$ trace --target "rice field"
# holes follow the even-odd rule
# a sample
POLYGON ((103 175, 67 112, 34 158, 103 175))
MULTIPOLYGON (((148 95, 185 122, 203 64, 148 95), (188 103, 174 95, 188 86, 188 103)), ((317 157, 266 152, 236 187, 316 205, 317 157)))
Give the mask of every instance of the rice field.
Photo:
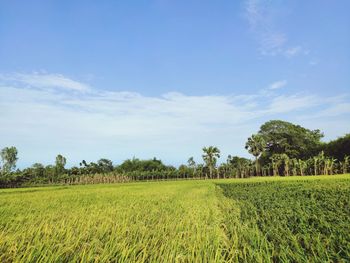
POLYGON ((348 262, 350 258, 350 175, 333 176, 212 180, 198 180, 97 185, 44 187, 0 190, 0 262, 169 262, 265 262, 269 261, 300 262, 348 262))

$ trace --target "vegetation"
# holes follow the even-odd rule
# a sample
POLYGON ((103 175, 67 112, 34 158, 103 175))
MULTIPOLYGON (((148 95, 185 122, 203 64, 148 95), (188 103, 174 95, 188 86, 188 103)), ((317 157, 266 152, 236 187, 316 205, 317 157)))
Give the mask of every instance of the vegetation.
POLYGON ((310 130, 300 126, 287 122, 279 120, 274 120, 264 123, 260 128, 258 134, 263 138, 266 143, 266 151, 263 152, 263 156, 265 160, 266 160, 275 154, 286 154, 289 158, 304 159, 310 158, 322 150, 322 146, 321 139, 324 135, 318 130, 310 130))
MULTIPOLYGON (((349 179, 328 180, 280 181, 269 182, 220 184, 225 196, 232 200, 231 207, 225 215, 226 228, 230 244, 238 248, 238 252, 235 257, 236 261, 259 262, 350 262, 350 227, 349 223, 350 209, 349 203, 350 189, 349 179)), ((229 259, 231 255, 228 251, 227 255, 229 259)))
POLYGON ((283 121, 269 121, 261 126, 260 130, 248 138, 245 147, 254 159, 228 155, 225 161, 220 161, 220 150, 214 146, 203 147, 202 163, 196 163, 193 157, 177 168, 166 164, 156 158, 145 160, 134 158, 126 160, 117 166, 105 158, 89 163, 82 159, 78 166, 66 168, 67 159, 58 153, 54 165, 35 164, 22 170, 16 168, 18 153, 16 147, 5 147, 1 151, 0 187, 5 188, 60 184, 60 186, 0 190, 0 262, 77 262, 108 261, 129 262, 334 262, 350 262, 350 228, 348 221, 350 214, 349 200, 350 192, 350 171, 349 134, 328 143, 321 142, 323 135, 319 130, 311 130, 283 121), (160 181, 177 179, 227 179, 223 180, 188 180, 165 182, 160 181), (80 186, 80 184, 99 184, 105 185, 80 186), (250 178, 238 180, 226 180, 231 178, 250 178), (154 181, 147 184, 139 181, 154 181), (305 175, 325 175, 315 177, 305 175))
POLYGON ((247 141, 245 147, 252 156, 253 160, 237 156, 228 156, 226 160, 219 163, 220 151, 216 146, 203 147, 203 163, 196 163, 191 156, 186 163, 176 168, 165 164, 160 160, 155 158, 147 160, 142 160, 135 158, 129 159, 118 165, 113 165, 111 160, 103 158, 95 162, 87 163, 84 159, 79 163, 79 167, 66 168, 66 158, 59 154, 56 158, 55 165, 43 165, 37 162, 31 167, 15 171, 18 151, 15 147, 7 147, 0 151, 3 165, 0 175, 0 187, 14 187, 47 184, 81 184, 104 183, 138 181, 184 179, 245 178, 255 176, 292 176, 315 175, 328 175, 346 173, 350 171, 350 164, 349 160, 350 152, 350 134, 328 143, 321 142, 323 135, 319 130, 311 130, 288 122, 277 120, 272 120, 263 124, 257 133, 250 136, 247 141))
POLYGON ((346 134, 346 135, 335 140, 331 141, 324 146, 324 151, 326 155, 331 156, 336 159, 342 161, 347 157, 345 156, 350 156, 350 134, 346 134))
POLYGON ((17 190, 11 189, 0 191, 0 262, 11 262, 15 261, 30 262, 42 261, 47 262, 90 262, 94 261, 107 262, 113 261, 124 262, 198 262, 203 261, 210 262, 219 260, 221 242, 220 215, 215 194, 215 185, 204 181, 198 184, 192 181, 187 182, 149 183, 63 187, 30 188, 17 190))
MULTIPOLYGON (((350 174, 337 176, 252 178, 239 180, 189 180, 164 182, 112 184, 81 186, 61 186, 40 188, 0 189, 0 262, 108 262, 112 261, 123 262, 316 262, 348 262, 350 258, 350 230, 348 222, 349 215, 350 174)), ((230 160, 240 162, 236 157, 230 160)))
POLYGON ((18 159, 17 156, 18 152, 16 148, 14 147, 6 147, 1 150, 0 155, 3 163, 2 172, 3 174, 8 173, 13 169, 16 167, 16 163, 18 159))
POLYGON ((259 159, 264 152, 266 145, 266 143, 264 139, 261 135, 251 135, 253 136, 249 137, 245 147, 251 155, 252 154, 255 158, 255 163, 256 175, 262 175, 260 174, 259 163, 259 159))
MULTIPOLYGON (((212 178, 213 178, 214 169, 215 169, 217 161, 217 158, 220 158, 220 150, 216 147, 211 146, 207 147, 204 147, 203 150, 204 153, 203 156, 202 156, 205 163, 209 170, 209 177, 212 178)), ((219 174, 218 177, 219 179, 219 174)))

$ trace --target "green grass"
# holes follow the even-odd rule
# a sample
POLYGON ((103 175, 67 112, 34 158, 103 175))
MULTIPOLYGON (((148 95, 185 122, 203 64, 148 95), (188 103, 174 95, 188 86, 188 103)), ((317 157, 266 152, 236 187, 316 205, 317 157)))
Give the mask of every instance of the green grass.
POLYGON ((90 262, 94 261, 143 262, 209 262, 238 261, 242 262, 289 261, 295 262, 310 261, 349 261, 350 233, 349 225, 350 211, 350 175, 334 176, 275 178, 260 178, 236 180, 181 181, 79 186, 10 189, 0 190, 0 262, 58 262, 77 261, 90 262))

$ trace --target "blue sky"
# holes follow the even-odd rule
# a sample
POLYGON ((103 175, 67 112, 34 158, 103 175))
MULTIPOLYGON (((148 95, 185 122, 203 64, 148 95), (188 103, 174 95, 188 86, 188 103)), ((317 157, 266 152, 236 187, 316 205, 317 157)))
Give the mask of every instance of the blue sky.
POLYGON ((174 1, 168 0, 146 1, 0 1, 0 148, 14 144, 19 150, 19 167, 30 165, 35 162, 52 163, 57 153, 65 155, 72 166, 83 159, 94 161, 102 157, 110 158, 117 163, 130 157, 151 158, 155 156, 175 165, 184 162, 191 156, 200 161, 202 146, 215 145, 221 149, 224 161, 228 154, 249 156, 244 149, 245 139, 256 131, 263 122, 272 119, 281 119, 300 124, 311 129, 319 128, 326 134, 325 140, 333 139, 350 131, 350 25, 350 1, 279 1, 246 0, 242 1, 174 1))

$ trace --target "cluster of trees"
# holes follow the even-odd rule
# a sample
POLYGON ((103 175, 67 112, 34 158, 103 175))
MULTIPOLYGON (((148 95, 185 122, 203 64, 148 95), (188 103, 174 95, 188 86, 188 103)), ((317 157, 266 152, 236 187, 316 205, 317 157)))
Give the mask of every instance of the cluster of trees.
POLYGON ((77 166, 67 169, 65 156, 57 155, 54 165, 45 166, 39 163, 35 163, 31 167, 20 170, 15 170, 18 157, 18 150, 14 147, 7 147, 1 150, 1 156, 2 164, 0 176, 0 187, 14 187, 23 185, 56 183, 76 184, 121 182, 143 180, 187 179, 194 178, 202 179, 209 178, 244 178, 254 176, 273 176, 312 175, 344 173, 350 172, 350 133, 344 136, 328 143, 321 142, 323 135, 319 130, 311 130, 288 122, 277 120, 273 120, 263 124, 258 132, 250 136, 244 146, 253 157, 253 160, 237 156, 228 156, 225 162, 218 163, 220 156, 220 151, 216 146, 203 147, 202 163, 196 163, 193 157, 188 158, 187 164, 176 167, 163 164, 161 160, 155 158, 148 160, 142 160, 135 158, 129 159, 118 165, 114 166, 111 160, 103 159, 88 163, 84 160, 77 166))

